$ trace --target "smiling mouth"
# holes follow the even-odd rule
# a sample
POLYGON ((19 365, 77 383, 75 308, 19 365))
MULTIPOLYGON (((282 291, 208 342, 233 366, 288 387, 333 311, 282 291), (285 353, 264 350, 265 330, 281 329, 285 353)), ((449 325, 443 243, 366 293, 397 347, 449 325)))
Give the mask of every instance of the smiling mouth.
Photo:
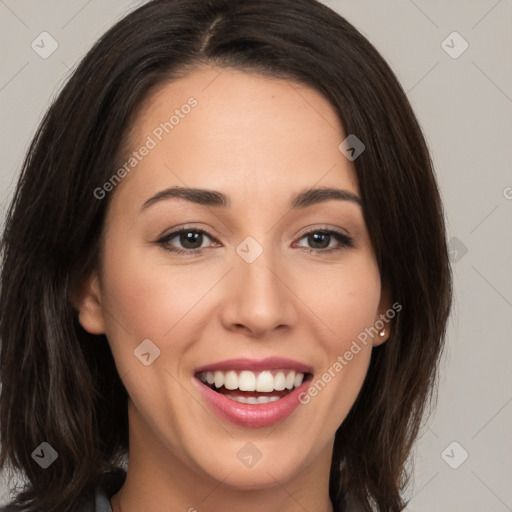
POLYGON ((233 401, 248 404, 262 404, 277 401, 291 393, 304 382, 312 378, 312 374, 286 369, 274 369, 255 372, 247 370, 209 371, 197 372, 196 377, 204 384, 214 391, 233 401))

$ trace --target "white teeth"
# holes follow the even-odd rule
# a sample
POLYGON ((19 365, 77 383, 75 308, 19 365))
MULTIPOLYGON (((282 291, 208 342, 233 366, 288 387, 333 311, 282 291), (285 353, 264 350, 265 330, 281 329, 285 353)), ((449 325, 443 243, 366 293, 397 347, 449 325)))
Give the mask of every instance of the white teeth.
POLYGON ((278 372, 275 377, 274 385, 274 389, 277 390, 281 391, 285 389, 285 376, 283 372, 278 372))
POLYGON ((280 400, 280 398, 276 396, 269 397, 265 397, 263 396, 256 399, 257 401, 255 402, 253 397, 249 398, 247 398, 242 396, 224 395, 228 398, 234 401, 246 404, 260 404, 272 402, 280 400))
POLYGON ((295 378, 295 372, 292 372, 288 374, 286 378, 286 383, 285 385, 288 390, 293 389, 294 382, 295 378))
POLYGON ((226 373, 224 382, 224 386, 229 390, 233 390, 238 388, 238 378, 236 372, 232 371, 230 371, 226 373))
POLYGON ((224 382, 224 375, 222 372, 218 371, 216 371, 214 381, 216 388, 219 388, 223 386, 224 382))
POLYGON ((301 385, 304 379, 304 373, 297 373, 292 370, 281 370, 277 371, 265 370, 258 373, 245 370, 238 373, 234 370, 227 371, 203 372, 199 375, 200 381, 213 385, 218 389, 223 386, 229 390, 236 390, 252 392, 268 392, 290 390, 301 385))
POLYGON ((256 377, 254 373, 250 371, 242 371, 238 378, 238 388, 242 391, 256 391, 256 377))
POLYGON ((274 378, 270 371, 263 371, 257 376, 256 383, 256 391, 261 392, 270 392, 274 390, 274 378))

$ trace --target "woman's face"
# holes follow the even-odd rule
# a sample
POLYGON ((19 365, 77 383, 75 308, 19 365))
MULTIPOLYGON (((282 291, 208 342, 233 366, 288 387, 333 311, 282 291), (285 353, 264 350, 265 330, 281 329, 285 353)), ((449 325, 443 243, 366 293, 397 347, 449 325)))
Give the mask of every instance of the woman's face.
POLYGON ((364 220, 354 165, 337 148, 347 135, 330 103, 314 90, 299 84, 228 69, 202 68, 156 91, 141 109, 130 136, 130 149, 121 183, 114 187, 104 229, 101 266, 89 282, 79 318, 89 332, 106 333, 120 375, 129 394, 130 460, 148 468, 216 480, 235 488, 263 488, 321 472, 328 476, 334 434, 353 405, 367 372, 372 346, 388 338, 377 336, 355 350, 353 342, 389 308, 364 220), (309 395, 308 388, 319 379, 325 384, 309 395), (312 189, 333 189, 329 194, 311 193, 312 189))

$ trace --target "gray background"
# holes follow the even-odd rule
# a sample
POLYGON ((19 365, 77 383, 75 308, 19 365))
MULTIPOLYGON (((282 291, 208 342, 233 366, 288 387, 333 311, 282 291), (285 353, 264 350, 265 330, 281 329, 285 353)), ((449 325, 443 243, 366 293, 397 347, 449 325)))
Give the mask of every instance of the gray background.
MULTIPOLYGON (((512 0, 398 0, 388 1, 325 0, 326 4, 342 14, 369 38, 395 70, 418 116, 430 146, 445 204, 455 282, 456 305, 450 321, 447 349, 442 362, 438 408, 425 427, 414 454, 414 478, 408 490, 410 512, 452 511, 512 512, 512 439, 512 342, 512 169, 512 58, 512 0), (470 45, 461 55, 464 40, 450 34, 455 31, 470 45)), ((103 32, 141 2, 124 0, 0 0, 0 28, 2 64, 0 72, 0 103, 2 111, 0 159, 0 213, 2 220, 25 152, 46 107, 60 89, 70 71, 103 32), (48 31, 60 46, 51 56, 44 60, 30 46, 43 31, 48 31)), ((5 482, 0 489, 0 503, 9 499, 5 482)))

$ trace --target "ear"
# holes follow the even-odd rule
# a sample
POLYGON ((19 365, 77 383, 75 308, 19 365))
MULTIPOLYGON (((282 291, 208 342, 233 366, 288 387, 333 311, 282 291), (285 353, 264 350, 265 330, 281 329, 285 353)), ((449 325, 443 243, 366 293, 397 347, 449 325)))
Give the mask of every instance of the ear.
POLYGON ((83 279, 74 297, 73 303, 78 312, 78 320, 82 327, 88 332, 92 334, 105 334, 105 325, 101 297, 101 293, 99 279, 97 272, 93 271, 89 276, 83 279))
POLYGON ((376 318, 374 324, 378 332, 373 338, 373 346, 377 346, 380 345, 389 339, 392 325, 392 319, 395 315, 392 316, 388 313, 391 311, 395 312, 392 308, 392 303, 390 289, 387 284, 383 283, 381 287, 381 295, 376 318))

